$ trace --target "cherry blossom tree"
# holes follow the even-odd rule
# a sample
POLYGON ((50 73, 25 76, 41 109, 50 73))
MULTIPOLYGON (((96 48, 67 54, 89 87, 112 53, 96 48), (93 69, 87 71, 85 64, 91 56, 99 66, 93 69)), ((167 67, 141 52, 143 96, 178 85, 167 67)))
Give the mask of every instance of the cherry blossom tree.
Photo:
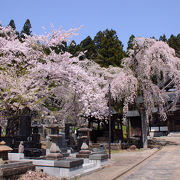
MULTIPOLYGON (((132 82, 131 86, 126 87, 130 89, 132 85, 137 88, 137 91, 133 91, 133 93, 131 97, 132 99, 136 97, 137 106, 141 112, 141 116, 143 117, 142 121, 144 129, 144 135, 147 136, 147 131, 146 122, 148 122, 149 117, 155 109, 158 109, 158 113, 160 114, 161 118, 166 119, 166 114, 168 109, 167 107, 171 101, 171 107, 176 104, 177 99, 179 98, 180 82, 180 59, 176 57, 173 49, 169 47, 167 43, 153 39, 139 38, 135 38, 133 49, 129 49, 129 57, 123 60, 123 69, 127 74, 132 76, 130 79, 132 82), (170 98, 167 88, 170 84, 176 90, 173 98, 170 98)), ((117 98, 119 94, 118 92, 118 88, 113 91, 117 98)), ((114 84, 118 84, 120 79, 121 78, 116 78, 118 79, 114 79, 114 84)), ((147 137, 144 137, 144 142, 147 141, 147 137)), ((130 99, 128 102, 132 102, 130 99)), ((120 85, 116 85, 117 87, 120 85)))
POLYGON ((61 29, 55 30, 52 27, 52 32, 44 35, 23 35, 25 37, 21 43, 17 37, 16 32, 10 27, 5 28, 1 27, 0 32, 0 89, 1 87, 0 104, 1 110, 15 114, 20 112, 23 108, 27 107, 32 110, 50 112, 47 104, 52 104, 53 107, 57 107, 56 110, 57 115, 65 121, 69 116, 74 114, 76 119, 80 114, 102 118, 107 117, 108 111, 106 95, 108 91, 108 85, 111 84, 112 88, 112 97, 121 101, 123 98, 124 104, 124 112, 128 112, 128 104, 133 102, 139 91, 143 94, 144 102, 148 113, 158 104, 161 114, 163 114, 163 107, 168 98, 163 88, 158 88, 158 83, 162 83, 164 79, 168 77, 178 84, 178 79, 174 78, 178 76, 178 70, 175 70, 178 65, 177 60, 173 55, 173 50, 167 47, 163 44, 160 52, 158 52, 158 47, 156 40, 145 40, 141 46, 137 42, 133 50, 129 51, 130 55, 124 61, 124 68, 113 67, 103 68, 91 60, 87 60, 79 61, 78 57, 71 58, 72 55, 66 52, 57 54, 54 49, 57 45, 61 45, 77 33, 78 29, 72 29, 65 31, 61 29), (174 57, 174 61, 168 65, 175 71, 173 71, 168 68, 159 71, 158 66, 164 63, 163 68, 165 68, 170 57, 174 57), (157 57, 159 65, 155 62, 157 57), (162 55, 164 59, 160 62, 162 55), (145 62, 141 59, 145 58, 145 62), (153 74, 157 75, 154 78, 153 74), (153 100, 157 97, 156 101, 153 100), (168 48, 168 53, 166 52, 168 48))
MULTIPOLYGON (((144 107, 147 111, 147 114, 151 114, 153 109, 158 107, 158 110, 162 118, 166 119, 166 109, 167 103, 171 100, 166 89, 167 85, 165 84, 168 82, 174 85, 174 89, 176 89, 176 96, 180 95, 179 94, 180 82, 179 76, 180 78, 180 70, 179 72, 180 64, 180 59, 176 57, 173 49, 169 47, 167 43, 161 41, 157 41, 153 39, 140 38, 136 38, 134 47, 129 52, 129 57, 123 60, 124 65, 124 69, 132 73, 135 78, 137 78, 138 86, 139 93, 143 96, 143 103, 144 107)), ((176 97, 172 101, 176 103, 176 97)))
POLYGON ((56 31, 52 30, 52 34, 48 33, 44 35, 38 36, 34 35, 30 36, 26 35, 22 42, 19 41, 16 34, 11 27, 3 28, 0 29, 1 38, 0 36, 0 63, 1 67, 0 76, 1 99, 0 104, 1 110, 15 114, 22 110, 25 106, 33 110, 40 110, 47 99, 53 98, 53 100, 64 101, 64 106, 60 103, 59 111, 63 113, 69 109, 70 109, 69 103, 75 93, 78 104, 81 104, 81 113, 90 114, 101 117, 107 108, 107 103, 101 91, 101 88, 96 81, 99 77, 91 76, 80 64, 78 58, 71 58, 69 53, 63 53, 56 54, 52 47, 60 44, 76 33, 77 29, 72 29, 68 31, 63 31, 60 29, 56 31), (45 53, 45 49, 49 50, 48 54, 45 53), (65 91, 69 93, 69 96, 65 95, 65 91))

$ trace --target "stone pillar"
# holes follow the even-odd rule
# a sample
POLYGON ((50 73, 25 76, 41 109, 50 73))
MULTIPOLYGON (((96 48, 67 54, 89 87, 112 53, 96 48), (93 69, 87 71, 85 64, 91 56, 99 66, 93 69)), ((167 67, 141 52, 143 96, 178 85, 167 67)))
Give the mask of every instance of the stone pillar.
POLYGON ((142 132, 141 134, 142 138, 142 144, 143 148, 147 148, 148 144, 147 143, 147 117, 146 112, 144 108, 141 108, 140 111, 141 118, 142 132))
POLYGON ((65 125, 65 139, 68 146, 70 145, 70 125, 71 124, 67 123, 65 125))

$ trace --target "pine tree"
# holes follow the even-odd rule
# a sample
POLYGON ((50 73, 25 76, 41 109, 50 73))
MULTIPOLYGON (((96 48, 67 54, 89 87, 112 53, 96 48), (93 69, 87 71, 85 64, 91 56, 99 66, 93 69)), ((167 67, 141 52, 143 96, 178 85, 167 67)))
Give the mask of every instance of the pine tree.
POLYGON ((84 54, 84 55, 81 56, 80 59, 86 59, 84 58, 91 59, 95 59, 96 55, 96 51, 94 42, 89 35, 87 38, 86 38, 82 41, 81 42, 79 48, 80 46, 80 51, 85 53, 84 54))
POLYGON ((170 47, 172 47, 175 51, 177 56, 180 57, 180 34, 176 35, 178 36, 171 35, 169 39, 168 38, 168 43, 170 47))
POLYGON ((30 30, 32 27, 29 19, 27 19, 25 23, 21 32, 20 36, 23 40, 25 38, 24 34, 29 35, 31 35, 32 31, 30 30))
POLYGON ((149 38, 153 39, 155 40, 157 39, 153 36, 149 38))
POLYGON ((133 41, 134 41, 135 36, 133 34, 129 37, 127 50, 132 49, 134 45, 133 41))
POLYGON ((78 56, 80 48, 79 45, 78 46, 74 40, 73 40, 68 47, 68 52, 73 55, 71 56, 74 57, 78 56))
POLYGON ((167 42, 167 39, 165 34, 164 33, 161 37, 160 35, 159 41, 162 41, 167 42))
POLYGON ((16 33, 18 38, 19 38, 19 33, 20 32, 16 31, 16 29, 15 23, 13 19, 11 19, 8 25, 9 26, 11 26, 13 30, 17 32, 16 33))
POLYGON ((125 51, 124 53, 122 42, 119 40, 115 30, 110 30, 106 29, 105 31, 101 32, 101 31, 97 33, 94 39, 94 41, 97 51, 96 62, 100 64, 100 65, 104 67, 108 67, 109 65, 116 66, 121 66, 121 61, 126 55, 125 51))
POLYGON ((13 19, 11 19, 9 23, 9 26, 11 26, 13 30, 17 30, 16 29, 15 23, 13 19))
POLYGON ((103 36, 103 32, 99 31, 94 38, 94 42, 97 49, 100 49, 101 47, 101 39, 102 39, 104 35, 103 36))

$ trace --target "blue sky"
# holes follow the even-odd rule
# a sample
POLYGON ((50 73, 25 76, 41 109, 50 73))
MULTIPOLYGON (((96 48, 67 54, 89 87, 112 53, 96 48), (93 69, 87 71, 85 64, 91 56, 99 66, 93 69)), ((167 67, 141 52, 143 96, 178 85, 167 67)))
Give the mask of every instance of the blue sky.
POLYGON ((43 34, 42 26, 50 29, 50 24, 54 24, 55 28, 62 26, 65 30, 75 26, 76 27, 83 25, 82 29, 79 32, 79 36, 73 38, 78 43, 89 35, 93 38, 99 30, 112 29, 116 30, 118 37, 123 42, 125 49, 127 46, 127 42, 131 33, 138 37, 150 37, 154 36, 158 39, 160 35, 164 34, 168 37, 172 34, 177 35, 180 31, 180 0, 32 0, 28 1, 24 0, 1 0, 0 16, 0 20, 3 26, 7 25, 11 19, 14 19, 17 29, 17 30, 21 31, 26 19, 29 18, 32 26, 32 32, 36 34, 43 34))

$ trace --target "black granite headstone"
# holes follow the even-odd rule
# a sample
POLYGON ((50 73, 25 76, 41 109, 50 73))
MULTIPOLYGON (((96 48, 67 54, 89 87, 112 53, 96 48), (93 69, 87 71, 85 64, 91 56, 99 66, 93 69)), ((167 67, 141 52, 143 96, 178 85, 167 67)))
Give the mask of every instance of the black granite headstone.
POLYGON ((20 121, 20 136, 24 136, 29 137, 31 134, 31 116, 21 116, 19 117, 20 121))

